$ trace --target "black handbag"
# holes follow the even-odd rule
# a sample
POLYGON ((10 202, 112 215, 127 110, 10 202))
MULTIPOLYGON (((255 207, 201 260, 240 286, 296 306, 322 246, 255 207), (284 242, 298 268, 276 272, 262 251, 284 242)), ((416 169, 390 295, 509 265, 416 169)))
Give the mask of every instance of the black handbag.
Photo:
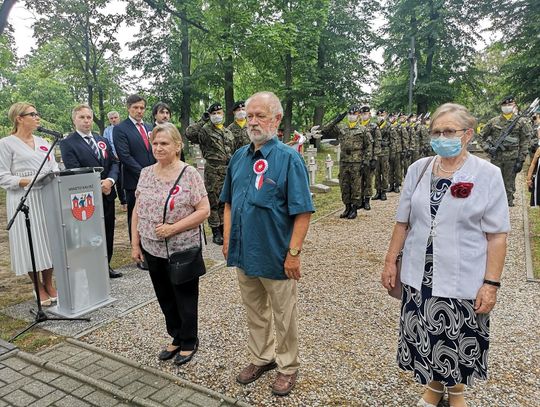
MULTIPOLYGON (((206 273, 206 269, 202 254, 202 238, 201 225, 199 225, 199 246, 169 254, 167 239, 165 239, 168 261, 168 271, 172 284, 177 285, 190 281, 203 275, 206 273)), ((186 165, 179 175, 172 187, 166 200, 165 203, 163 215, 163 224, 165 224, 166 214, 169 201, 173 191, 178 183, 184 172, 188 165, 186 165)), ((206 234, 205 236, 205 243, 206 241, 206 234)))

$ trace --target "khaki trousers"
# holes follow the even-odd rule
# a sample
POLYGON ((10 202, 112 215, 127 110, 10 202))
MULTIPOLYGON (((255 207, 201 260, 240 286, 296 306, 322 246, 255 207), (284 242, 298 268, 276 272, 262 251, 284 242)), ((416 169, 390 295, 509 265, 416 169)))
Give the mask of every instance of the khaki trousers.
POLYGON ((243 270, 237 268, 237 273, 241 295, 246 309, 249 333, 248 348, 251 355, 251 363, 258 366, 267 364, 275 360, 277 364, 279 372, 289 375, 295 373, 299 367, 298 348, 297 295, 297 280, 275 280, 259 277, 246 276, 243 270), (275 326, 276 347, 274 341, 274 324, 275 326))

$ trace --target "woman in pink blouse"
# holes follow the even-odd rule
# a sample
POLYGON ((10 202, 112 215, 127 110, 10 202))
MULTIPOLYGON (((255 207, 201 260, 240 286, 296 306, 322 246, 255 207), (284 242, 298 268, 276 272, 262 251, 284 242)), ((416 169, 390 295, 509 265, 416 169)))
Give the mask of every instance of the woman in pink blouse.
POLYGON ((145 258, 148 264, 149 272, 160 306, 165 317, 167 331, 172 338, 172 343, 157 355, 160 360, 174 359, 174 364, 181 365, 190 361, 197 350, 198 344, 197 328, 198 322, 198 278, 175 286, 169 278, 167 252, 164 239, 168 242, 169 253, 185 250, 199 245, 199 227, 209 215, 210 208, 203 180, 195 168, 181 161, 179 156, 183 146, 180 133, 172 123, 163 123, 154 128, 151 135, 152 151, 158 163, 142 169, 136 192, 137 199, 132 220, 132 258, 139 263, 145 258), (168 204, 166 219, 166 224, 162 223, 165 202, 179 174, 187 166, 178 184, 174 189, 168 204))

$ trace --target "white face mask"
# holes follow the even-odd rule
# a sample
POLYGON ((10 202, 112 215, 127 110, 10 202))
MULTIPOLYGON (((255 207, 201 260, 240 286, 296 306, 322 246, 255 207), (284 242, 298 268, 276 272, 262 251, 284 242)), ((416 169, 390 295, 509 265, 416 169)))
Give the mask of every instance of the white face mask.
POLYGON ((369 120, 370 118, 370 114, 362 114, 362 120, 365 121, 369 120))
POLYGON ((246 118, 247 114, 245 111, 239 111, 235 113, 235 119, 240 120, 242 120, 246 118))
POLYGON ((501 109, 504 114, 509 114, 513 112, 514 108, 515 107, 510 105, 508 106, 502 106, 501 109))
POLYGON ((348 121, 351 122, 356 122, 358 119, 358 115, 354 114, 348 114, 348 121))
POLYGON ((224 116, 220 115, 215 114, 217 115, 212 115, 211 114, 210 119, 213 124, 218 124, 222 123, 223 119, 223 117, 224 116))

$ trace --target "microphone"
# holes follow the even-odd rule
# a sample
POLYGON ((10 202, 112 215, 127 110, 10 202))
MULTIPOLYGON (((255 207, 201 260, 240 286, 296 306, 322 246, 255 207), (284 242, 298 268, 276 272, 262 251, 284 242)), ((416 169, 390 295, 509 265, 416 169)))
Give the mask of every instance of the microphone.
POLYGON ((37 129, 38 132, 41 132, 52 136, 58 139, 60 139, 64 137, 62 133, 48 129, 44 128, 45 127, 38 126, 37 129))

